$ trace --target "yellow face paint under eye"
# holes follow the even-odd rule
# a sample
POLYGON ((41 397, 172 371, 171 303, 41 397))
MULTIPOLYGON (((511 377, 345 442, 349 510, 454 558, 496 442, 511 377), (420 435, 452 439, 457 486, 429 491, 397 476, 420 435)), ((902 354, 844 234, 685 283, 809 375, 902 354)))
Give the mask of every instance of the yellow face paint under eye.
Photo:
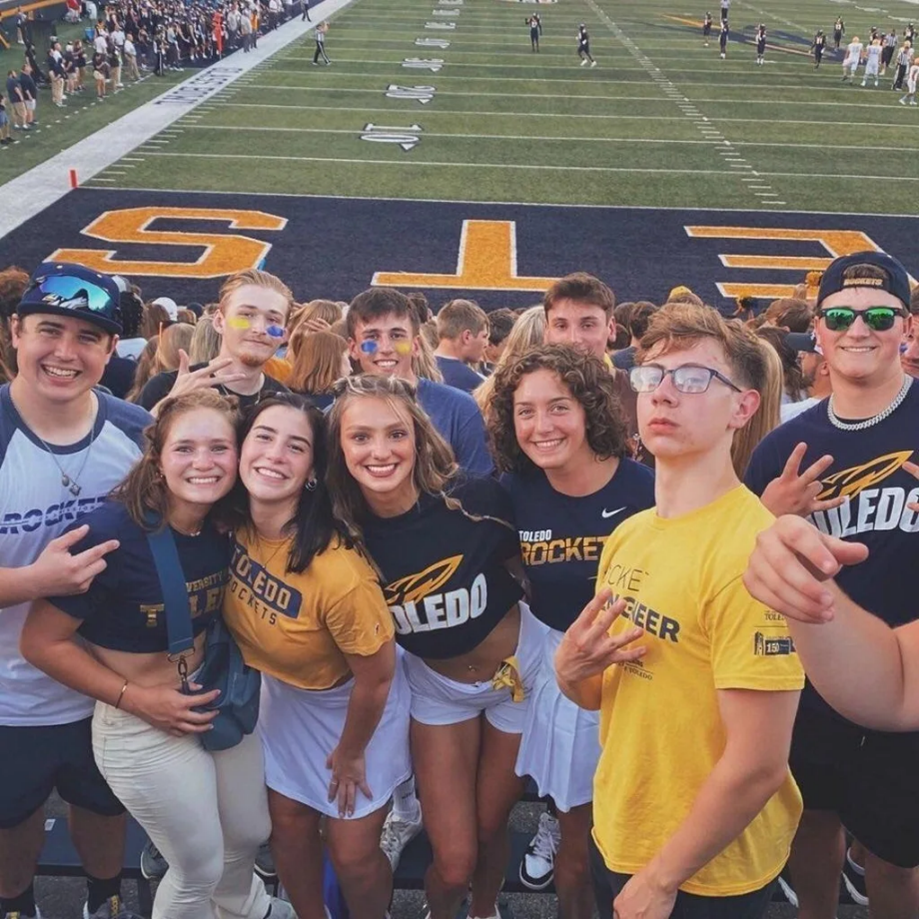
POLYGON ((232 317, 228 319, 228 324, 231 328, 243 330, 251 328, 251 322, 248 318, 242 317, 232 317))
POLYGON ((411 342, 407 341, 398 341, 393 344, 394 351, 399 354, 404 356, 411 352, 411 342))

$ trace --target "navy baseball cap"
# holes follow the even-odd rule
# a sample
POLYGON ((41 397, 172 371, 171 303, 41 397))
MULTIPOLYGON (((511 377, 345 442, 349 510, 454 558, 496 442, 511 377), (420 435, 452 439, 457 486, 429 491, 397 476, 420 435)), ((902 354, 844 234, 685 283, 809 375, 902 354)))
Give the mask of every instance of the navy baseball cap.
POLYGON ((820 283, 817 301, 818 308, 825 298, 843 290, 859 287, 867 287, 888 292, 902 301, 905 308, 909 303, 911 291, 908 272, 900 261, 884 252, 870 250, 852 254, 835 259, 825 271, 820 283), (881 269, 886 276, 882 278, 845 278, 845 271, 856 265, 869 265, 881 269))
POLYGON ((75 264, 46 262, 40 265, 33 274, 16 310, 17 315, 46 314, 68 316, 92 323, 108 332, 121 335, 123 329, 119 287, 111 277, 75 264))

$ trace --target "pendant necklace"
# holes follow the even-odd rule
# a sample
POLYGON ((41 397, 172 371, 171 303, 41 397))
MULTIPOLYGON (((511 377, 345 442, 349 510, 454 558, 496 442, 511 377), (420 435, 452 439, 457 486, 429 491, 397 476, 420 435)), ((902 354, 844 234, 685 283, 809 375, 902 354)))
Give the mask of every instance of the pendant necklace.
POLYGON ((87 446, 83 460, 77 473, 73 475, 64 470, 57 458, 57 456, 53 450, 35 431, 31 432, 35 435, 48 452, 61 475, 61 485, 69 490, 74 497, 79 496, 83 487, 79 484, 78 480, 82 475, 86 467, 94 440, 87 446))

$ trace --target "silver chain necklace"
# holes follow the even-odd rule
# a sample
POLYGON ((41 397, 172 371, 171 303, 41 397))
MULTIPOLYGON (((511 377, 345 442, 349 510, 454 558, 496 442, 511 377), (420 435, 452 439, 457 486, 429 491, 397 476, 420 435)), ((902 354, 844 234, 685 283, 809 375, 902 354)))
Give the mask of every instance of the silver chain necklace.
POLYGON ((904 381, 897 395, 889 405, 876 415, 858 422, 843 422, 836 414, 834 408, 834 395, 830 396, 827 407, 828 417, 831 424, 839 430, 848 431, 860 431, 876 425, 891 415, 903 403, 912 383, 912 377, 904 374, 904 381))
POLYGON ((33 433, 43 445, 61 474, 61 485, 69 490, 72 495, 76 497, 80 495, 82 488, 78 483, 78 479, 83 473, 86 467, 94 440, 92 439, 86 449, 84 457, 78 472, 74 475, 67 473, 58 461, 57 456, 52 449, 34 430, 33 433))

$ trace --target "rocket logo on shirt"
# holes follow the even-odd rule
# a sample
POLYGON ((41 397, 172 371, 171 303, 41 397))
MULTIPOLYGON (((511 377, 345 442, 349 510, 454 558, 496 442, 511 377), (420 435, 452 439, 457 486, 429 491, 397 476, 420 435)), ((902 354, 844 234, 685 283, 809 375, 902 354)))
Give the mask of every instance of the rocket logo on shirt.
POLYGON ((874 459, 864 464, 834 473, 823 480, 824 488, 817 500, 827 500, 841 496, 853 496, 891 475, 910 459, 913 451, 908 450, 891 453, 874 459))
POLYGON ((439 588, 447 584, 459 568, 463 560, 464 555, 457 555, 434 563, 420 572, 402 577, 384 587, 384 595, 394 618, 396 632, 402 635, 432 631, 460 626, 472 619, 478 618, 487 608, 487 582, 484 574, 479 574, 474 580, 470 588, 461 588, 440 592, 439 588))
POLYGON ((919 515, 909 509, 908 505, 919 500, 919 486, 908 489, 902 486, 875 487, 898 471, 913 455, 913 450, 903 450, 883 455, 863 464, 835 472, 823 480, 824 487, 818 498, 823 501, 843 496, 851 499, 840 507, 824 511, 815 511, 811 516, 812 522, 823 532, 836 537, 844 537, 866 532, 898 529, 907 533, 919 532, 919 515))

